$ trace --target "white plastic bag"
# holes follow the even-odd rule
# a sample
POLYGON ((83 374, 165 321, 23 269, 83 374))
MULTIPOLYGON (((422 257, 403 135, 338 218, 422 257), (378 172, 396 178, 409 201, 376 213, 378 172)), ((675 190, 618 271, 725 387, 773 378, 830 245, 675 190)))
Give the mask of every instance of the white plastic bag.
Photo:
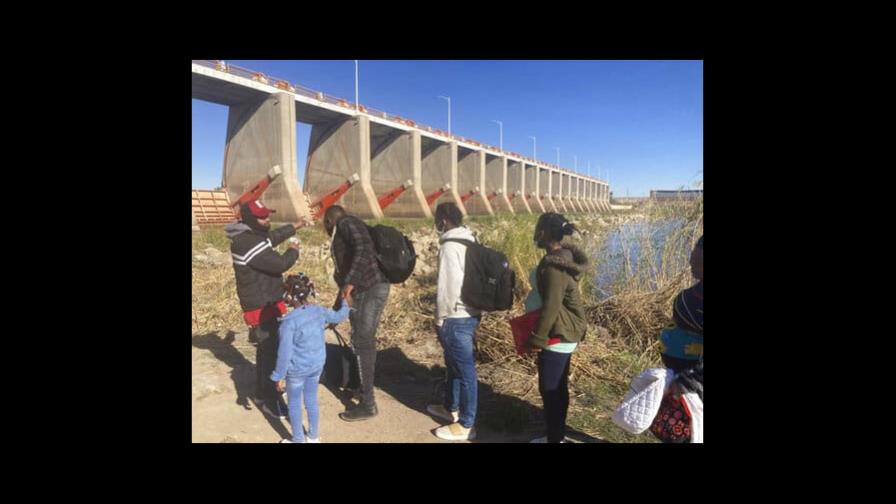
POLYGON ((703 403, 698 394, 694 393, 687 393, 682 396, 685 401, 691 416, 691 443, 703 443, 703 403))
POLYGON ((665 390, 674 379, 675 373, 669 369, 661 368, 651 368, 634 378, 626 395, 612 417, 613 422, 628 432, 635 434, 640 434, 649 428, 659 410, 665 390))

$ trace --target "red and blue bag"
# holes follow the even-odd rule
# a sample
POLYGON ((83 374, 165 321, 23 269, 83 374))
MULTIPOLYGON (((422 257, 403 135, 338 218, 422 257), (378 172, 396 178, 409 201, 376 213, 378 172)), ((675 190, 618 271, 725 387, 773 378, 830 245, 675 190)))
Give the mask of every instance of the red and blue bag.
POLYGON ((656 437, 665 443, 690 443, 691 439, 691 414, 683 397, 679 395, 666 394, 662 401, 658 412, 652 424, 649 429, 656 437))

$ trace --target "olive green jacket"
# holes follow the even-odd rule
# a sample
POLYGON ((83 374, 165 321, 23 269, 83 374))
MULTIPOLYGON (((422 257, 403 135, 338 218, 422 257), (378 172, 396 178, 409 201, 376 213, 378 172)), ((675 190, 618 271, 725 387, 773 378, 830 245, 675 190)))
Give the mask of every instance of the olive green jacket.
POLYGON ((541 315, 535 327, 534 333, 530 339, 530 344, 535 347, 544 348, 550 338, 559 338, 564 342, 579 342, 584 339, 587 327, 587 323, 578 287, 578 280, 589 266, 588 257, 573 244, 563 243, 562 249, 545 255, 538 265, 536 274, 538 290, 543 302, 541 315))

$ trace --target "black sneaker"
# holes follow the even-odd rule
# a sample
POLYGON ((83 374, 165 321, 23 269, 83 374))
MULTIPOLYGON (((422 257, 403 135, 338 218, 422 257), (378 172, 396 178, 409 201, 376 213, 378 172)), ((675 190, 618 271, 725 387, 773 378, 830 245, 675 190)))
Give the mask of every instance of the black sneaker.
POLYGON ((377 407, 374 405, 369 407, 362 405, 356 405, 339 414, 340 418, 345 421, 360 421, 369 419, 375 417, 378 413, 377 407))
POLYGON ((277 418, 281 420, 287 420, 286 409, 282 408, 279 401, 271 403, 266 401, 255 399, 254 401, 257 407, 265 414, 273 418, 277 418))
POLYGON ((278 399, 278 403, 279 409, 283 419, 289 419, 289 409, 287 404, 282 395, 278 399))

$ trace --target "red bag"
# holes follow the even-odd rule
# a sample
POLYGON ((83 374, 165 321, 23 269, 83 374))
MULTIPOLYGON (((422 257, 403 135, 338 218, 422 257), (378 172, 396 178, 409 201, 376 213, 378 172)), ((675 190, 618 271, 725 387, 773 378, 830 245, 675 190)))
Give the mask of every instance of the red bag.
POLYGON ((661 403, 660 408, 652 424, 649 429, 657 438, 666 443, 690 443, 691 439, 691 415, 688 409, 687 405, 682 396, 675 397, 671 394, 666 394, 661 403))
POLYGON ((287 311, 285 303, 281 300, 275 304, 266 306, 252 311, 244 312, 244 319, 247 325, 251 327, 255 327, 271 319, 286 315, 287 311))
MULTIPOLYGON (((536 325, 541 315, 541 310, 537 309, 526 313, 509 321, 516 349, 518 355, 524 355, 528 353, 530 349, 528 345, 528 340, 536 325)), ((552 338, 548 340, 548 345, 561 342, 560 338, 552 338)))

